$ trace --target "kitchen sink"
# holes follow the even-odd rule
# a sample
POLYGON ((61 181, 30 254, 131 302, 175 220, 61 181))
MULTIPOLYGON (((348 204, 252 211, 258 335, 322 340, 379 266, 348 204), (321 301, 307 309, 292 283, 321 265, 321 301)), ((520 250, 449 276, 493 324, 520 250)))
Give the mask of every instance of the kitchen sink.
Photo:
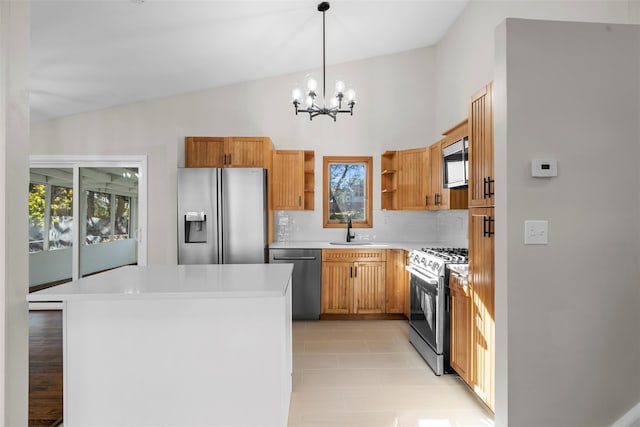
POLYGON ((373 244, 371 242, 363 241, 353 241, 349 242, 343 241, 332 241, 334 242, 329 242, 330 244, 335 245, 359 245, 357 246, 365 245, 369 245, 373 244))
POLYGON ((367 241, 353 241, 349 242, 343 241, 331 241, 333 242, 329 242, 329 244, 334 245, 355 246, 379 246, 377 247, 389 246, 384 244, 379 244, 375 242, 367 241))

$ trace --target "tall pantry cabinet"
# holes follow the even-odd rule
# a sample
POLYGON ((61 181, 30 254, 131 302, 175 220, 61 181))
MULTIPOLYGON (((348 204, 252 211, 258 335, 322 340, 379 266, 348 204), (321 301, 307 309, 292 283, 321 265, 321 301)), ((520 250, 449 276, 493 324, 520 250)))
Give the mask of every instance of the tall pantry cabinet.
POLYGON ((487 405, 491 410, 495 410, 495 326, 494 291, 494 189, 493 138, 492 83, 489 84, 471 97, 469 110, 469 276, 472 289, 471 319, 472 323, 470 385, 474 391, 487 405))

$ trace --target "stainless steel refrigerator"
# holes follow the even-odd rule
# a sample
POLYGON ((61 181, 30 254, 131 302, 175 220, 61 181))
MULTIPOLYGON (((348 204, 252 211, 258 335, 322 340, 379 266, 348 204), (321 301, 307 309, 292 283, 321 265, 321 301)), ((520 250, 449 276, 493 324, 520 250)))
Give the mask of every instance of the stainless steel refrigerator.
POLYGON ((266 170, 259 168, 178 168, 178 264, 242 264, 267 262, 267 181, 266 170))

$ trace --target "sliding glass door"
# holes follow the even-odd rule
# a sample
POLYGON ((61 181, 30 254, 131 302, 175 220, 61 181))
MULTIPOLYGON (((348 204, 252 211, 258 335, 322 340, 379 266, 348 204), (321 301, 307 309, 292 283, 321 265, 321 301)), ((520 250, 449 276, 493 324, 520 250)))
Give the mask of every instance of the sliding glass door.
POLYGON ((126 265, 146 265, 146 241, 140 237, 146 235, 146 158, 141 156, 130 156, 122 158, 91 158, 83 157, 65 158, 61 156, 32 156, 31 160, 29 192, 29 247, 30 285, 31 289, 44 287, 126 265))

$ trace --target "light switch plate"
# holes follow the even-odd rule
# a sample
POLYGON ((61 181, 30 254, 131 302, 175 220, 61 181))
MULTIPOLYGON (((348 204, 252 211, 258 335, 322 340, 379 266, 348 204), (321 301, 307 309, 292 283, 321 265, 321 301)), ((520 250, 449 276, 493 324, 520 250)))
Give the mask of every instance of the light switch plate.
POLYGON ((548 221, 544 220, 525 220, 525 230, 524 241, 525 245, 542 244, 548 244, 548 221))

